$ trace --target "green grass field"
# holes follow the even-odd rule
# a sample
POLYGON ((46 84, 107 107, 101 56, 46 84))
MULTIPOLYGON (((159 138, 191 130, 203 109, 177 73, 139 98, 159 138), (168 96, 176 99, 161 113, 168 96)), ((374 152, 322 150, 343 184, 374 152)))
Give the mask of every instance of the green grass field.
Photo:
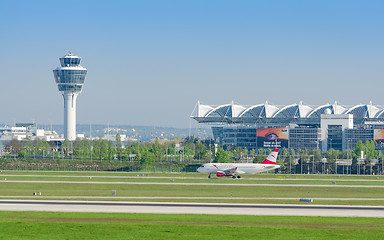
POLYGON ((67 197, 74 199, 78 197, 96 197, 100 200, 110 198, 112 189, 117 191, 117 197, 129 197, 133 199, 116 198, 107 200, 122 201, 171 201, 249 203, 299 203, 294 199, 303 198, 330 198, 315 201, 316 204, 347 204, 370 205, 384 205, 384 201, 379 199, 384 199, 384 188, 363 186, 383 186, 384 180, 382 176, 314 175, 275 175, 269 174, 247 175, 248 179, 233 179, 229 178, 207 179, 206 175, 190 173, 134 173, 92 172, 52 172, 14 171, 1 171, 0 176, 0 198, 13 198, 17 196, 31 197, 33 192, 41 192, 43 195, 35 198, 54 197, 60 198, 67 197), (287 186, 246 186, 238 184, 283 184, 287 186), (171 199, 176 197, 209 197, 213 199, 171 199), (336 200, 332 198, 364 198, 368 200, 336 200), (133 184, 119 184, 128 182, 137 183, 144 182, 151 183, 147 185, 133 184), (213 183, 210 185, 188 185, 188 183, 213 183), (357 185, 362 187, 334 187, 338 185, 357 185), (162 197, 165 199, 140 199, 140 197, 162 197), (317 185, 317 187, 307 186, 291 186, 294 184, 317 185), (45 181, 65 181, 65 183, 49 183, 45 181), (288 199, 257 199, 259 198, 292 198, 288 199), (109 184, 92 184, 92 182, 105 182, 109 184), (9 182, 13 180, 28 182, 23 183, 9 182), (168 183, 168 185, 158 185, 154 183, 168 183), (41 183, 29 182, 27 181, 44 181, 41 183), (218 197, 223 197, 228 199, 214 199, 218 197), (235 199, 237 198, 255 198, 253 199, 235 199), (179 185, 175 183, 184 183, 187 185, 179 185), (79 181, 85 183, 76 183, 72 181, 79 181), (234 185, 219 185, 221 184, 236 184, 234 185), (369 199, 379 198, 373 201, 369 199))
MULTIPOLYGON (((384 189, 377 186, 383 186, 384 176, 307 175, 282 175, 268 174, 248 175, 246 179, 207 179, 207 174, 191 173, 135 173, 113 172, 45 172, 23 171, 1 171, 0 176, 0 192, 1 198, 21 199, 25 198, 42 199, 49 197, 56 199, 68 198, 86 200, 131 201, 154 201, 251 203, 308 204, 384 205, 384 200, 332 200, 332 198, 363 198, 367 199, 384 198, 384 189), (312 203, 297 202, 296 198, 329 198, 329 200, 316 200, 312 203), (240 184, 283 184, 286 186, 245 186, 240 184), (292 186, 292 184, 307 184, 322 185, 317 187, 303 186, 292 186), (336 185, 358 185, 358 187, 333 187, 336 185), (186 199, 189 197, 208 197, 212 199, 186 199), (213 183, 209 185, 192 185, 188 183, 213 183), (42 196, 32 196, 32 192, 42 192, 42 196), (161 199, 147 199, 139 197, 164 197, 161 199), (116 197, 111 197, 111 190, 117 190, 116 197), (275 199, 260 199, 259 198, 280 198, 292 198, 283 200, 275 199), (45 181, 66 181, 63 183, 49 183, 45 181), (118 184, 118 182, 131 182, 134 184, 118 184), (9 182, 13 180, 28 182, 23 183, 9 182), (105 182, 109 184, 97 184, 91 182, 105 182), (158 185, 154 183, 170 183, 166 185, 158 185), (184 183, 187 185, 177 185, 173 183, 184 183), (27 181, 44 181, 39 183, 27 181), (72 181, 80 181, 85 183, 76 183, 72 181), (244 197, 253 199, 236 199, 244 197), (235 185, 219 185, 229 183, 235 185), (140 182, 151 183, 144 185, 140 182), (127 199, 117 197, 131 197, 127 199), (226 199, 217 199, 219 196, 226 199), (368 188, 363 186, 374 186, 368 188)), ((0 212, 0 239, 159 239, 258 239, 384 239, 384 218, 342 218, 330 217, 252 216, 149 214, 99 213, 12 212, 0 212)))
MULTIPOLYGON (((148 176, 155 177, 183 177, 201 178, 205 178, 209 175, 195 172, 192 173, 176 172, 171 173, 167 172, 126 172, 104 171, 24 171, 4 170, 0 171, 0 176, 5 174, 16 175, 56 175, 79 176, 125 176, 123 177, 132 176, 139 176, 148 174, 148 176)), ((261 174, 243 175, 248 179, 266 178, 279 179, 336 179, 347 179, 370 180, 384 180, 384 175, 371 176, 373 175, 341 175, 343 174, 335 175, 323 175, 291 174, 273 174, 263 173, 261 174)))
POLYGON ((182 183, 219 183, 242 184, 288 184, 286 185, 295 184, 318 185, 331 185, 335 184, 344 185, 373 185, 384 186, 384 180, 370 179, 330 179, 295 179, 289 178, 285 179, 279 178, 249 178, 245 179, 217 178, 208 179, 197 177, 181 177, 174 174, 174 176, 101 176, 89 176, 51 175, 42 175, 28 176, 24 175, 16 176, 4 176, 0 175, 0 181, 5 179, 9 180, 48 181, 72 181, 95 182, 160 182, 164 183, 172 181, 182 183))
POLYGON ((91 213, 64 213, 42 212, 0 212, 0 239, 94 239, 187 239, 311 239, 384 239, 384 219, 370 218, 300 217, 254 216, 199 215, 175 215, 153 214, 91 213))

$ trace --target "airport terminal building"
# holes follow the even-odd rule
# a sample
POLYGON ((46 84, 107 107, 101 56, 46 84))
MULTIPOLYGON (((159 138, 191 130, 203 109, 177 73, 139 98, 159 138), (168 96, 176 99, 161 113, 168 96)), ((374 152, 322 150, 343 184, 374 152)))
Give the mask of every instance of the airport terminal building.
POLYGON ((266 148, 283 147, 297 149, 309 149, 320 148, 323 152, 331 148, 339 150, 346 150, 353 149, 357 142, 361 140, 363 142, 372 140, 376 141, 376 148, 381 150, 384 149, 384 110, 372 104, 361 104, 350 107, 346 107, 336 103, 317 106, 310 106, 302 103, 289 105, 280 107, 267 103, 250 106, 239 105, 234 103, 216 106, 210 105, 205 105, 198 102, 190 117, 195 120, 200 124, 205 124, 211 126, 215 142, 222 146, 227 145, 242 147, 250 149, 255 148, 266 148))

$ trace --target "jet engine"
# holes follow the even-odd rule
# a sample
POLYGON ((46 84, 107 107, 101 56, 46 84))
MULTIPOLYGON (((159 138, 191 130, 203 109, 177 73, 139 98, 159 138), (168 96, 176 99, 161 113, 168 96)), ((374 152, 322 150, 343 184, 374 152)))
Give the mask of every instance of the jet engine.
POLYGON ((216 177, 232 177, 233 175, 232 174, 228 174, 226 175, 224 171, 217 171, 216 175, 218 176, 216 177))

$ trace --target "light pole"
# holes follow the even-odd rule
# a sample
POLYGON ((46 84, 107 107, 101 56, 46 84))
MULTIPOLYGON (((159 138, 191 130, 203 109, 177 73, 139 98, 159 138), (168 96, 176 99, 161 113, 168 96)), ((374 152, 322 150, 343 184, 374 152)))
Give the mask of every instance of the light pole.
POLYGON ((301 169, 300 174, 302 174, 303 166, 303 156, 300 156, 301 169))
POLYGON ((323 164, 323 174, 325 174, 325 167, 326 169, 325 165, 325 162, 322 158, 323 164))
POLYGON ((313 155, 312 166, 312 174, 315 174, 315 163, 314 165, 315 161, 315 155, 313 155))
MULTIPOLYGON (((319 149, 319 139, 315 140, 317 141, 313 141, 316 142, 316 155, 318 153, 319 149)), ((314 175, 315 173, 315 153, 313 156, 313 166, 312 171, 314 175)))
POLYGON ((289 156, 289 170, 290 174, 292 174, 291 169, 291 161, 292 163, 291 157, 291 153, 289 156))

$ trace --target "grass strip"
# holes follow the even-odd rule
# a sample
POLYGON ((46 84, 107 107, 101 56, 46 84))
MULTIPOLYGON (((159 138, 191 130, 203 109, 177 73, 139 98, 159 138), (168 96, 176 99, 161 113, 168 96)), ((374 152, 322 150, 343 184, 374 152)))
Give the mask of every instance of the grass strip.
POLYGON ((149 239, 153 240, 160 239, 214 239, 218 238, 223 239, 384 239, 384 219, 378 218, 348 218, 326 217, 290 217, 268 216, 239 216, 217 215, 141 214, 111 213, 66 213, 44 212, 0 212, 0 239, 83 239, 149 239))
POLYGON ((158 185, 150 184, 146 185, 128 184, 104 184, 60 183, 22 183, 2 182, 0 185, 0 191, 2 196, 31 196, 33 192, 41 192, 45 196, 111 196, 111 191, 116 189, 118 196, 163 197, 278 197, 303 198, 384 198, 384 191, 380 188, 351 188, 347 187, 343 188, 325 187, 313 187, 307 186, 296 187, 274 186, 263 186, 209 185, 158 185))

